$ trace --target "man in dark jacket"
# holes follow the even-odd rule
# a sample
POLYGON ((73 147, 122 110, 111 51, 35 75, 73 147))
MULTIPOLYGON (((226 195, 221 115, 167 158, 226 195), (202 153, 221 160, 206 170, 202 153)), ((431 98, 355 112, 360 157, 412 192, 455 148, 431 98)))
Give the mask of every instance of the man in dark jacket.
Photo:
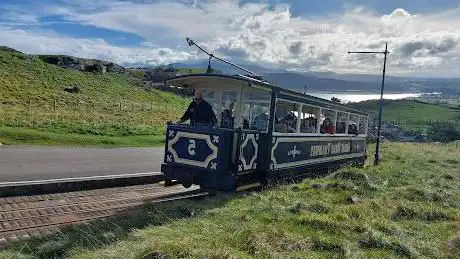
POLYGON ((203 93, 201 89, 195 89, 194 94, 194 99, 189 105, 187 110, 177 123, 182 123, 190 119, 190 125, 205 125, 212 126, 216 125, 217 121, 216 117, 211 105, 203 99, 203 93))

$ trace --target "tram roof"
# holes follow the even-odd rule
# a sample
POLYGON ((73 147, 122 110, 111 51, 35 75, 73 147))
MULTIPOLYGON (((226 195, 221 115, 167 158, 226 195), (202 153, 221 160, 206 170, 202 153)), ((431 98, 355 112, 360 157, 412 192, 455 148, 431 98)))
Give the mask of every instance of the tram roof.
POLYGON ((198 74, 189 74, 177 76, 164 81, 165 83, 186 88, 193 88, 197 87, 203 83, 207 83, 211 80, 228 80, 228 84, 235 83, 237 81, 242 81, 247 83, 250 85, 269 91, 275 91, 280 94, 278 98, 306 103, 332 109, 337 109, 366 116, 370 114, 363 111, 355 109, 345 105, 336 103, 325 99, 306 94, 301 93, 281 87, 275 86, 267 82, 247 76, 243 75, 210 74, 204 73, 198 74))

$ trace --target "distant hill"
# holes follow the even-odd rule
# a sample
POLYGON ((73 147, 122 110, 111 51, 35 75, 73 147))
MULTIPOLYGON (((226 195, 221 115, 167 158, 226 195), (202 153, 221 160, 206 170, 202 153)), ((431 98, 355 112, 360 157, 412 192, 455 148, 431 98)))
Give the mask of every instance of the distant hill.
MULTIPOLYGON (((267 81, 277 85, 295 90, 303 90, 306 83, 307 85, 307 91, 336 91, 340 92, 347 91, 357 91, 376 92, 380 91, 380 81, 373 82, 353 81, 330 78, 322 78, 299 73, 287 72, 281 72, 277 73, 265 73, 264 77, 267 81)), ((401 92, 406 92, 411 90, 403 85, 395 83, 390 83, 386 84, 386 91, 401 92)))
MULTIPOLYGON (((211 60, 211 67, 220 71, 226 74, 245 74, 245 72, 234 67, 228 64, 215 60, 211 60)), ((263 74, 273 72, 282 72, 286 70, 278 69, 272 69, 257 65, 253 64, 236 64, 244 68, 257 74, 263 74)), ((206 70, 208 65, 208 61, 206 60, 193 63, 171 63, 170 65, 176 68, 197 68, 206 70)))
MULTIPOLYGON (((263 75, 266 80, 270 82, 286 88, 303 91, 305 84, 308 85, 307 89, 311 91, 336 91, 340 92, 347 91, 356 91, 379 92, 381 83, 381 75, 359 74, 342 74, 331 72, 293 72, 281 69, 267 68, 253 64, 237 64, 255 73, 263 75)), ((460 78, 439 78, 407 77, 399 77, 388 75, 386 77, 385 91, 394 92, 410 92, 425 93, 438 92, 449 95, 460 95, 460 78)), ((211 64, 213 68, 227 74, 244 74, 244 71, 239 70, 225 63, 213 60, 211 64)), ((174 63, 170 64, 173 68, 203 69, 207 69, 208 60, 191 63, 174 63)))
MULTIPOLYGON (((427 126, 441 122, 460 122, 460 109, 442 105, 426 103, 418 100, 384 100, 383 120, 387 122, 395 122, 402 127, 408 130, 419 132, 424 132, 427 128, 427 126)), ((378 100, 369 100, 367 101, 347 104, 347 105, 357 109, 369 112, 373 117, 377 118, 378 106, 378 100)), ((458 123, 456 126, 459 127, 458 123)))

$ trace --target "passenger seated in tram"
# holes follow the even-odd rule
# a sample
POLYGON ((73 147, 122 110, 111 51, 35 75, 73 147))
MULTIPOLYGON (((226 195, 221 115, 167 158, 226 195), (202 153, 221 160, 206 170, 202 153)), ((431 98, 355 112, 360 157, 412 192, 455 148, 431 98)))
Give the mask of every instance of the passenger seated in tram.
POLYGON ((302 122, 301 129, 300 127, 301 133, 315 133, 316 131, 316 118, 310 117, 309 118, 303 119, 302 122))
POLYGON ((261 113, 255 118, 254 119, 252 129, 257 130, 264 130, 267 128, 268 122, 268 115, 265 113, 261 113))
POLYGON ((334 134, 335 132, 335 127, 334 127, 330 118, 326 118, 323 122, 320 128, 320 133, 325 134, 334 134))
POLYGON ((345 122, 337 122, 336 125, 336 133, 345 133, 346 126, 345 122))
POLYGON ((178 124, 182 123, 190 119, 190 125, 196 126, 200 125, 211 126, 216 126, 217 120, 211 105, 203 99, 203 93, 201 89, 194 89, 194 98, 192 102, 191 102, 183 116, 177 121, 178 124))
POLYGON ((295 119, 290 117, 288 114, 287 116, 279 121, 276 125, 276 132, 285 133, 296 133, 296 129, 294 128, 296 124, 295 119))
POLYGON ((224 111, 222 113, 221 123, 220 127, 223 128, 233 128, 234 121, 232 115, 231 117, 231 113, 229 109, 224 109, 224 111))
POLYGON ((250 127, 249 122, 245 117, 243 120, 243 129, 249 129, 250 127))
POLYGON ((281 123, 276 124, 276 132, 283 133, 294 133, 297 131, 294 129, 289 125, 290 123, 286 121, 279 122, 281 123))
POLYGON ((353 123, 349 125, 348 130, 348 134, 351 134, 358 135, 358 129, 355 123, 353 123))

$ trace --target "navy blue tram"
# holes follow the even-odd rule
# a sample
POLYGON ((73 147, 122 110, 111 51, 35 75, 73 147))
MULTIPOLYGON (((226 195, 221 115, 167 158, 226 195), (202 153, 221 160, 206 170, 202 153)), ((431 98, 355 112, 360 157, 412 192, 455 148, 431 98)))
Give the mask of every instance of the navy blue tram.
POLYGON ((251 77, 240 75, 202 74, 190 74, 176 77, 166 81, 171 85, 192 89, 199 89, 203 92, 204 98, 212 107, 217 117, 217 125, 211 126, 180 124, 168 124, 166 134, 165 154, 162 169, 167 183, 174 181, 180 182, 186 187, 196 183, 206 189, 225 191, 238 191, 263 185, 269 178, 287 175, 294 176, 312 169, 351 162, 362 165, 366 158, 366 139, 368 128, 368 114, 334 102, 274 86, 266 82, 251 77))

